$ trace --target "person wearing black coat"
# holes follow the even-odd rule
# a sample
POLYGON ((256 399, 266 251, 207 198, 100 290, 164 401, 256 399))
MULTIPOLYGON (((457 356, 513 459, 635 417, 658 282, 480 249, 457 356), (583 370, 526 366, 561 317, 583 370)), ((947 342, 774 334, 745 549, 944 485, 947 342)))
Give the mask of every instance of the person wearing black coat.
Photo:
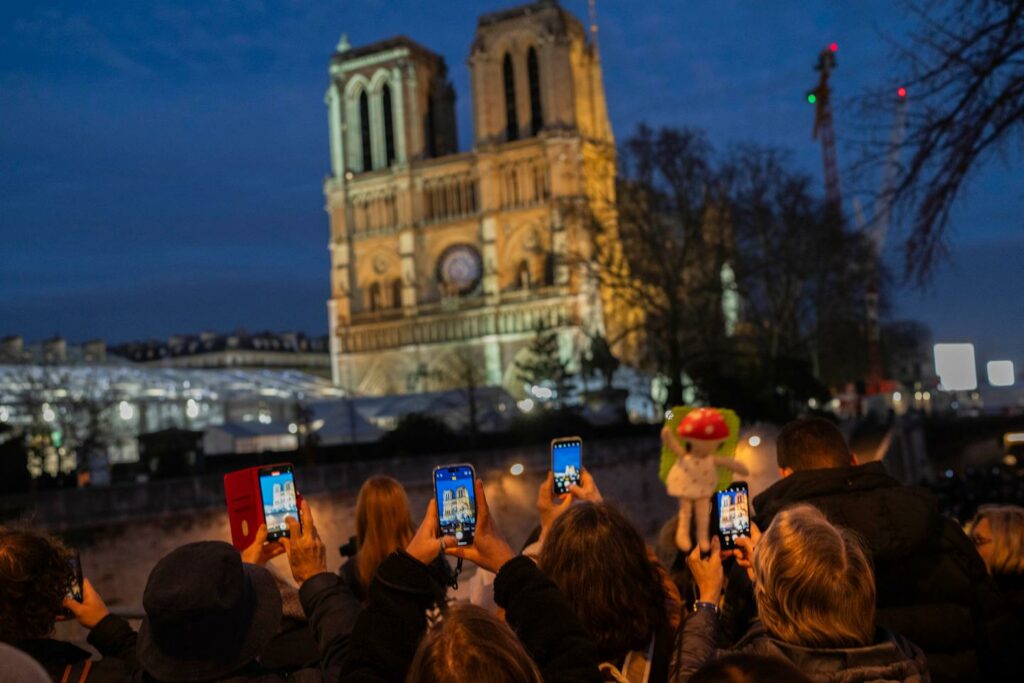
POLYGON ((440 551, 471 561, 496 574, 494 585, 495 601, 505 612, 505 620, 539 671, 545 683, 601 681, 596 648, 587 636, 558 588, 541 572, 530 558, 515 555, 497 532, 489 515, 482 485, 477 481, 478 521, 473 546, 454 548, 455 538, 437 538, 438 521, 436 502, 430 501, 424 521, 406 550, 395 552, 382 563, 369 589, 368 601, 353 630, 350 653, 342 672, 342 680, 366 683, 405 681, 428 628, 441 628, 447 610, 445 576, 432 565, 440 551))
MULTIPOLYGON (((247 563, 230 544, 212 541, 193 543, 178 548, 160 560, 151 573, 142 599, 146 614, 138 634, 121 618, 107 614, 101 601, 87 599, 73 610, 84 627, 94 625, 89 641, 105 656, 119 656, 130 666, 132 683, 158 683, 162 681, 195 681, 225 683, 257 681, 264 683, 318 683, 338 680, 343 659, 347 652, 349 631, 358 602, 343 586, 336 575, 327 571, 325 553, 306 501, 299 510, 304 523, 288 518, 290 536, 279 541, 288 555, 293 577, 300 586, 299 597, 320 653, 320 668, 306 668, 285 674, 264 667, 259 656, 281 627, 281 598, 272 575, 259 562, 247 563)), ((267 556, 278 553, 269 543, 263 552, 267 556)))
MULTIPOLYGON (((873 562, 877 588, 877 625, 901 634, 924 650, 933 681, 971 681, 1015 667, 1017 644, 1007 643, 1008 616, 1000 603, 998 591, 967 536, 956 522, 939 514, 936 498, 926 489, 903 485, 888 474, 880 461, 859 466, 835 425, 824 420, 810 419, 790 423, 780 432, 777 443, 778 466, 784 477, 753 500, 756 525, 766 529, 778 512, 796 503, 808 503, 820 509, 832 523, 853 530, 863 539, 873 562)), ((746 573, 733 568, 725 601, 727 632, 734 638, 743 631, 753 615, 746 573)))

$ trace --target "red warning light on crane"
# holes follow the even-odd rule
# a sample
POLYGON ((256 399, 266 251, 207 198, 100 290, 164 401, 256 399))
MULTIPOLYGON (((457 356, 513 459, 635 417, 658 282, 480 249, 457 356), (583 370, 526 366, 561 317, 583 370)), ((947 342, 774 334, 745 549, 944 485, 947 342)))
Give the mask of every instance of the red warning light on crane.
POLYGON ((907 96, 907 91, 905 87, 899 87, 897 90, 897 94, 899 98, 903 98, 907 96))
POLYGON ((836 42, 832 42, 829 46, 829 50, 834 53, 838 51, 838 45, 836 42))

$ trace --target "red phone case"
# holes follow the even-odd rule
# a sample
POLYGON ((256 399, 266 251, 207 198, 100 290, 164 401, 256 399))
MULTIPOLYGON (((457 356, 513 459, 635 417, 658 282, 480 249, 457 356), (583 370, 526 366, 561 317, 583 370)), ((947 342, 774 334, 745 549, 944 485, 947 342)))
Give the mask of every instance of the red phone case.
MULTIPOLYGON (((294 467, 289 463, 277 463, 277 464, 252 467, 229 473, 224 476, 224 485, 232 543, 240 552, 254 543, 256 532, 265 521, 259 482, 259 470, 277 467, 294 467)), ((296 490, 296 503, 301 508, 303 496, 296 490)))
POLYGON ((260 525, 264 523, 264 516, 261 495, 259 490, 258 473, 261 467, 252 467, 229 473, 224 476, 224 485, 232 544, 240 551, 250 546, 260 525))

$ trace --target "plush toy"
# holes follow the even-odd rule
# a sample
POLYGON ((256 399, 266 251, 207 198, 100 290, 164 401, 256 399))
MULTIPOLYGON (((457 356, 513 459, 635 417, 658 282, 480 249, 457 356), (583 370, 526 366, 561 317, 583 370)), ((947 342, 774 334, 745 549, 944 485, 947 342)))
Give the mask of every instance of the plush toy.
POLYGON ((679 512, 675 543, 681 552, 689 552, 693 546, 690 532, 691 520, 696 515, 697 541, 703 553, 710 550, 709 528, 711 507, 711 496, 718 486, 717 467, 725 468, 741 475, 747 475, 747 467, 722 453, 735 447, 739 425, 734 413, 714 408, 697 408, 687 412, 674 428, 671 418, 662 429, 661 436, 665 449, 663 453, 671 456, 671 466, 661 474, 669 495, 679 498, 679 512), (724 412, 735 423, 731 428, 724 412))

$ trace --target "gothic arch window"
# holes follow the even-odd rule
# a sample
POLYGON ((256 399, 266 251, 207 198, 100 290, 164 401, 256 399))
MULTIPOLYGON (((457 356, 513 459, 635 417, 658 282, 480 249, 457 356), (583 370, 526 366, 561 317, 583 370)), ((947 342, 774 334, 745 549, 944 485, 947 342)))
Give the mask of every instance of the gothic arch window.
POLYGON ((370 285, 368 293, 369 301, 369 311, 374 312, 381 310, 381 292, 380 283, 375 282, 370 285))
POLYGON ((517 140, 519 136, 516 102, 515 83, 512 59, 510 54, 506 53, 503 62, 503 75, 505 98, 506 122, 506 139, 509 141, 517 140))
POLYGON ((531 134, 535 136, 539 133, 543 126, 543 116, 538 61, 536 51, 532 46, 528 51, 527 62, 527 66, 529 85, 530 104, 531 116, 531 134))
POLYGON ((386 165, 391 166, 396 158, 393 114, 391 90, 389 85, 385 83, 382 89, 382 100, 386 158, 386 165))
POLYGON ((524 259, 519 262, 517 269, 516 278, 517 289, 527 290, 532 287, 532 278, 528 261, 524 259))
POLYGON ((371 126, 369 108, 369 101, 367 93, 364 89, 359 96, 360 135, 361 141, 362 171, 367 171, 372 170, 371 126))
POLYGON ((392 306, 397 309, 402 307, 402 292, 403 284, 401 278, 396 278, 392 283, 392 306))

